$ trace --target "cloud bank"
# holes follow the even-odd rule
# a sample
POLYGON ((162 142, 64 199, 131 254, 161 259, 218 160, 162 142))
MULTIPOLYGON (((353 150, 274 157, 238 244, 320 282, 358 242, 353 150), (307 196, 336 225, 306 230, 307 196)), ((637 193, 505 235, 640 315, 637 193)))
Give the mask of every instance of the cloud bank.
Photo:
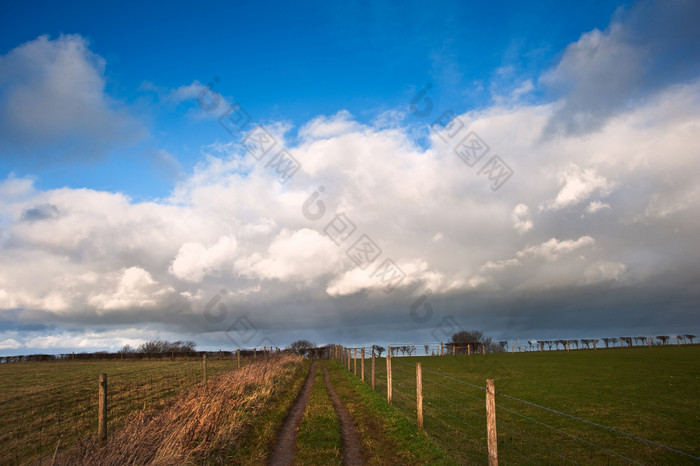
MULTIPOLYGON (((121 193, 69 188, 40 191, 31 179, 10 176, 0 182, 0 350, 17 352, 69 348, 112 348, 154 337, 184 336, 210 347, 285 345, 297 338, 360 343, 380 341, 449 338, 444 316, 503 338, 598 335, 601 328, 648 332, 682 330, 696 323, 699 292, 700 178, 700 82, 693 63, 679 64, 696 53, 695 30, 687 28, 683 11, 695 13, 696 4, 678 2, 658 21, 658 3, 619 13, 606 31, 590 31, 569 47, 539 85, 565 89, 551 103, 500 105, 457 115, 465 136, 473 132, 489 151, 481 160, 431 131, 428 145, 415 142, 415 129, 439 119, 439 110, 423 121, 404 119, 391 124, 363 123, 345 111, 313 118, 294 134, 284 122, 267 126, 302 167, 287 183, 280 184, 264 158, 260 162, 236 142, 219 142, 203 148, 202 161, 180 181, 166 200, 138 202, 121 193), (481 164, 497 154, 514 172, 497 190, 481 164), (426 295, 434 311, 428 320, 411 318, 410 308, 426 295), (651 43, 641 29, 677 31, 677 35, 651 43), (387 289, 386 273, 393 266, 402 277, 387 289), (668 57, 669 50, 682 50, 681 58, 668 57), (671 72, 659 78, 662 61, 671 72)), ((76 35, 51 41, 42 37, 2 56, 1 134, 17 150, 32 150, 89 133, 100 148, 76 146, 80 156, 97 153, 125 134, 138 135, 128 114, 119 110, 104 92, 103 64, 76 35), (67 70, 83 79, 77 83, 62 76, 67 70), (41 113, 50 98, 52 111, 41 113)), ((178 99, 194 99, 197 88, 183 86, 171 94, 178 99)))

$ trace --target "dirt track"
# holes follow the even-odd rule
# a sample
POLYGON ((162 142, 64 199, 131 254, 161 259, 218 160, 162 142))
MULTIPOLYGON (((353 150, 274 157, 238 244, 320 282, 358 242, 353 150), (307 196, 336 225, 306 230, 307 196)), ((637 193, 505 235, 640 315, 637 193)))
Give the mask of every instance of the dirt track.
POLYGON ((360 438, 355 426, 352 418, 342 403, 331 383, 329 374, 327 368, 323 366, 325 384, 334 407, 339 419, 340 423, 342 441, 343 463, 348 466, 363 465, 364 463, 360 447, 360 438))
MULTIPOLYGON (((269 464, 274 466, 283 465, 287 466, 293 464, 295 453, 295 447, 299 426, 309 401, 314 381, 317 363, 313 362, 307 378, 278 435, 275 447, 270 457, 269 464)), ((329 396, 339 420, 342 442, 343 465, 353 466, 365 464, 360 447, 361 443, 359 435, 356 429, 352 418, 343 405, 337 393, 332 385, 328 371, 324 364, 323 368, 325 385, 329 396)))
POLYGON ((275 447, 270 457, 269 464, 274 466, 291 465, 294 458, 294 449, 296 442, 299 425, 309 401, 314 380, 316 368, 316 361, 311 366, 307 378, 278 435, 275 447))

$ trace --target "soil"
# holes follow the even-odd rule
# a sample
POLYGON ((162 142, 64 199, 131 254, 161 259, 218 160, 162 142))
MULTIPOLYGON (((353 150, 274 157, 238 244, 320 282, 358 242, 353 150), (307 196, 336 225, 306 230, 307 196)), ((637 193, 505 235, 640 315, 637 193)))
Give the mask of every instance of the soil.
POLYGON ((343 464, 348 466, 365 465, 360 447, 361 443, 360 438, 352 417, 344 407, 337 393, 332 385, 328 371, 324 365, 323 367, 325 384, 331 400, 340 422, 343 457, 343 464))
POLYGON ((311 366, 307 378, 278 435, 275 447, 270 457, 269 464, 274 466, 291 465, 294 458, 294 452, 298 431, 299 425, 305 411, 310 398, 316 370, 316 361, 311 366))
MULTIPOLYGON (((309 401, 315 376, 317 362, 313 362, 311 366, 307 378, 278 435, 275 447, 270 457, 269 464, 275 466, 290 465, 294 462, 295 448, 299 426, 309 401)), ((349 466, 365 465, 361 449, 361 440, 352 417, 342 403, 331 382, 328 370, 323 366, 325 385, 331 401, 338 416, 340 425, 342 444, 343 464, 349 466)))

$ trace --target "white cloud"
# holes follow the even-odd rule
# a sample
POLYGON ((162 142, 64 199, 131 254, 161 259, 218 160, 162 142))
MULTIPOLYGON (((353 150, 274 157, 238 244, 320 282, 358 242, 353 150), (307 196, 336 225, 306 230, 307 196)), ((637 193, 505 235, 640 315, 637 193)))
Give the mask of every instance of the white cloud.
POLYGON ((575 240, 560 240, 552 238, 545 242, 535 245, 526 247, 516 253, 516 258, 529 258, 531 257, 544 259, 548 261, 553 261, 558 259, 562 256, 566 255, 583 248, 589 248, 595 244, 595 240, 589 236, 583 236, 575 240))
POLYGON ((338 247, 327 237, 314 230, 304 229, 295 232, 285 229, 271 242, 265 255, 259 255, 237 263, 237 267, 243 275, 249 275, 264 279, 272 279, 307 282, 318 278, 338 268, 338 247))
POLYGON ((21 347, 22 346, 19 342, 14 339, 10 338, 10 339, 1 340, 0 343, 0 349, 16 349, 21 347))
POLYGON ((351 132, 357 131, 361 127, 352 118, 349 112, 343 110, 330 117, 319 116, 306 124, 299 131, 299 137, 306 139, 322 139, 337 136, 351 132))
POLYGON ((611 209, 611 208, 610 204, 599 201, 593 201, 591 202, 590 202, 586 209, 586 212, 591 214, 603 210, 607 209, 611 209))
POLYGON ((34 159, 50 158, 90 158, 104 154, 116 147, 131 144, 145 136, 145 131, 139 121, 130 114, 124 105, 111 98, 105 91, 105 60, 89 50, 88 42, 79 35, 62 35, 54 40, 41 36, 12 50, 0 58, 0 138, 3 142, 0 147, 6 150, 15 150, 34 159))
POLYGON ((700 4, 691 1, 652 2, 638 2, 632 6, 620 8, 607 28, 603 31, 596 29, 582 34, 579 40, 569 45, 559 63, 539 80, 553 91, 563 96, 549 122, 548 129, 550 133, 562 130, 569 134, 588 133, 602 128, 610 117, 626 112, 655 93, 673 84, 686 82, 696 77, 700 67, 700 50, 695 46, 700 40, 700 33, 688 18, 697 18, 700 14, 700 4))
POLYGON ((145 308, 151 308, 157 305, 160 297, 173 289, 169 288, 163 288, 153 279, 150 273, 140 267, 134 266, 123 270, 118 276, 111 279, 116 282, 110 292, 98 294, 93 296, 89 299, 90 303, 100 310, 124 310, 136 308, 140 309, 145 308))
POLYGON ((170 267, 169 271, 174 275, 180 279, 195 282, 201 282, 206 275, 213 274, 220 274, 228 272, 230 274, 233 270, 233 264, 236 257, 237 245, 236 237, 230 236, 223 236, 218 239, 217 243, 208 248, 202 244, 193 242, 183 244, 180 248, 175 259, 170 267))
POLYGON ((533 229, 533 224, 528 206, 522 203, 515 206, 511 214, 511 219, 513 223, 513 227, 521 234, 522 234, 533 229))
POLYGON ((604 177, 597 174, 595 169, 591 168, 583 169, 575 164, 570 164, 556 174, 561 187, 555 199, 547 202, 544 208, 557 210, 576 205, 588 199, 593 193, 597 191, 604 196, 608 194, 612 184, 604 177))
MULTIPOLYGON (((163 326, 174 325, 193 333, 215 331, 201 315, 203 305, 225 288, 229 321, 247 311, 260 326, 332 326, 361 314, 371 327, 380 310, 402 316, 416 295, 432 290, 431 300, 447 299, 444 312, 464 313, 464 304, 519 293, 524 301, 544 289, 559 287, 570 292, 611 282, 653 289, 656 282, 694 273, 686 263, 696 259, 700 204, 697 149, 700 145, 700 82, 668 89, 624 116, 610 119, 603 129, 583 137, 568 134, 542 140, 539 136, 557 105, 493 108, 460 116, 468 130, 475 130, 516 172, 498 193, 491 190, 488 179, 463 163, 448 144, 420 148, 411 139, 408 127, 377 128, 356 122, 348 113, 311 120, 301 143, 289 147, 304 169, 282 188, 263 165, 229 144, 205 147, 207 157, 180 182, 170 198, 153 202, 138 202, 122 194, 67 188, 46 191, 36 188, 30 179, 10 177, 0 183, 0 313, 22 312, 26 321, 57 324, 83 319, 103 325, 135 325, 142 320, 163 326), (391 257, 407 276, 390 296, 382 291, 383 284, 367 270, 357 269, 345 252, 361 234, 368 234, 382 250, 377 263, 391 257), (356 226, 352 236, 336 245, 323 230, 342 211, 356 226), (306 217, 301 208, 315 191, 325 210, 319 220, 306 217), (604 210, 606 215, 580 216, 604 210), (645 220, 632 226, 630 219, 645 220)), ((71 338, 71 345, 118 344, 127 336, 71 338)), ((32 345, 61 345, 59 336, 37 336, 32 345)), ((29 347, 27 342, 16 336, 2 336, 29 347)), ((520 310, 520 300, 509 307, 520 310)))

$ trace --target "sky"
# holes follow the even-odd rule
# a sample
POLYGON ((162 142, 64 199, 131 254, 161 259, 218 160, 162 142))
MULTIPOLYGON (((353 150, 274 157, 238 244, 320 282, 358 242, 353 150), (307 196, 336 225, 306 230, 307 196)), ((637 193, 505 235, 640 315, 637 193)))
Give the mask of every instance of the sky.
POLYGON ((204 350, 285 345, 297 339, 351 345, 444 342, 457 330, 479 330, 499 341, 699 333, 700 324, 700 3, 692 0, 659 1, 423 2, 161 2, 3 2, 0 14, 0 355, 109 350, 154 339, 193 340, 204 350))

